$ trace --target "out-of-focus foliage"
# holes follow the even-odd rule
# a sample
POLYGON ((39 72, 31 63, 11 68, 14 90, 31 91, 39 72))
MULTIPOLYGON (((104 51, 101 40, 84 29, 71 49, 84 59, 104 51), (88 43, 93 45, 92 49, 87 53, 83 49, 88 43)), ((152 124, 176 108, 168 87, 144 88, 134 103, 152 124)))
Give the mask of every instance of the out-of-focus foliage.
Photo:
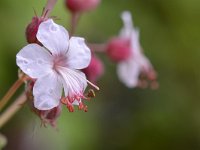
MULTIPOLYGON (((63 107, 63 112, 58 122, 58 131, 54 131, 50 128, 46 129, 40 128, 40 124, 38 120, 29 110, 26 106, 0 131, 7 136, 9 141, 6 149, 10 150, 14 149, 18 149, 22 150, 23 145, 28 144, 25 137, 29 136, 29 142, 34 141, 33 139, 40 137, 43 145, 53 145, 62 150, 97 149, 110 149, 161 150, 174 150, 178 149, 185 150, 191 150, 200 149, 200 72, 199 68, 200 62, 200 0, 103 0, 101 5, 97 10, 83 15, 79 23, 76 34, 85 37, 88 41, 95 42, 106 42, 110 36, 117 35, 122 25, 120 18, 120 13, 124 10, 130 10, 133 16, 134 24, 140 28, 141 40, 145 53, 153 63, 159 75, 160 88, 157 91, 137 89, 128 89, 118 81, 115 68, 115 64, 109 61, 105 56, 101 54, 101 58, 106 62, 105 76, 98 82, 101 89, 94 101, 89 102, 89 113, 80 112, 70 113, 63 107)), ((2 0, 0 3, 0 16, 1 20, 0 27, 0 96, 2 96, 13 82, 17 79, 17 68, 15 62, 15 55, 26 44, 24 33, 26 25, 30 22, 34 14, 33 7, 39 15, 43 7, 46 2, 39 0, 2 0)), ((56 22, 69 28, 69 12, 65 10, 62 0, 57 0, 59 1, 52 14, 60 18, 56 22)))

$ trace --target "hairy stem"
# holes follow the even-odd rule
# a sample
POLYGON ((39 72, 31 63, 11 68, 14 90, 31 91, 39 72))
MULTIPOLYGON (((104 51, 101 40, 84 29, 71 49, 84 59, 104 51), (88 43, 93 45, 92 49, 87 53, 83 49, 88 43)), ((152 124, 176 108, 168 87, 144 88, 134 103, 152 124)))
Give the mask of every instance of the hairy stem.
POLYGON ((26 99, 26 95, 27 94, 23 93, 13 102, 14 103, 10 105, 5 111, 1 116, 0 114, 0 128, 4 127, 2 126, 4 125, 8 122, 17 111, 20 110, 20 109, 24 103, 25 103, 27 98, 26 99))
POLYGON ((0 101, 0 112, 3 108, 8 102, 13 95, 17 90, 23 83, 24 81, 27 77, 28 76, 24 75, 16 81, 11 87, 0 101))

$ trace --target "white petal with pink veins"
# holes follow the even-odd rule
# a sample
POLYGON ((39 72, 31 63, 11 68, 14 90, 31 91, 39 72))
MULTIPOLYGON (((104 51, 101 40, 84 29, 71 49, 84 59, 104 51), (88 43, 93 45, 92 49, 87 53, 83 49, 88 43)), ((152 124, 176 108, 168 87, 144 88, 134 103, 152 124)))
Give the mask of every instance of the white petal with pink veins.
POLYGON ((69 36, 67 30, 63 27, 59 25, 54 23, 52 19, 48 19, 48 20, 41 23, 38 30, 37 34, 37 38, 47 49, 51 51, 53 55, 57 55, 61 53, 65 53, 68 49, 69 43, 68 44, 69 38, 69 36))
POLYGON ((85 74, 80 71, 76 70, 66 69, 68 68, 63 68, 59 70, 59 72, 61 75, 63 79, 62 82, 64 87, 65 95, 66 96, 72 96, 77 95, 81 93, 83 93, 83 92, 87 86, 87 82, 85 74))
POLYGON ((51 72, 52 70, 52 65, 53 67, 52 60, 53 60, 51 54, 45 49, 37 44, 29 44, 20 50, 16 57, 16 62, 18 66, 19 66, 22 71, 28 75, 33 78, 38 78, 43 76, 51 72))
POLYGON ((84 38, 76 37, 71 37, 69 43, 69 49, 66 55, 67 55, 68 60, 67 61, 68 67, 75 69, 81 69, 86 68, 89 64, 91 60, 91 52, 90 50, 85 43, 84 38))
POLYGON ((33 89, 34 101, 34 105, 37 109, 42 110, 48 110, 53 108, 59 105, 62 93, 62 85, 61 81, 59 77, 56 73, 52 73, 38 79, 35 84, 33 89))

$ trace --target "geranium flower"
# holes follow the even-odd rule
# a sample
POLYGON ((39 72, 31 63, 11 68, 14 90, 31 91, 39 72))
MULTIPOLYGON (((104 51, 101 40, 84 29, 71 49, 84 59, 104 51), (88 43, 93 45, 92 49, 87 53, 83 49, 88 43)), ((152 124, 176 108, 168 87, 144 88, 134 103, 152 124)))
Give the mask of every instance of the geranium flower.
POLYGON ((143 54, 141 46, 139 40, 139 30, 133 27, 132 16, 131 18, 131 13, 127 11, 126 11, 121 14, 122 21, 123 19, 124 26, 121 31, 119 37, 122 39, 129 40, 129 45, 131 49, 131 53, 129 57, 125 60, 118 63, 118 69, 117 71, 119 79, 128 87, 132 88, 138 86, 142 87, 146 87, 149 81, 150 83, 151 81, 151 86, 152 88, 156 88, 157 84, 156 80, 157 76, 156 73, 147 57, 143 54))
POLYGON ((17 64, 21 70, 32 78, 37 79, 33 87, 34 105, 37 109, 42 110, 48 110, 58 106, 62 97, 62 92, 64 87, 65 98, 62 100, 69 108, 73 104, 79 104, 82 106, 81 98, 85 98, 83 93, 87 86, 87 83, 91 83, 86 79, 86 75, 79 70, 85 68, 89 65, 91 58, 91 54, 90 50, 86 45, 83 38, 77 37, 71 37, 70 39, 68 33, 65 28, 61 26, 54 23, 52 19, 48 19, 40 24, 37 34, 37 38, 41 44, 42 43, 44 47, 37 44, 29 44, 21 49, 17 56, 17 64))

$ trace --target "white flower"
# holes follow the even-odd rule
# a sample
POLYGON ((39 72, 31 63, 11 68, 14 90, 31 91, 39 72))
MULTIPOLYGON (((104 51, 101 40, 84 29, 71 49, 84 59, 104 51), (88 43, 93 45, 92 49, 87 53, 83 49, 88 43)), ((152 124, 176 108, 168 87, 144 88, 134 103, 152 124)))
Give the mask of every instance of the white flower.
POLYGON ((91 58, 91 51, 86 45, 83 38, 77 37, 73 37, 69 38, 68 32, 61 26, 54 23, 52 19, 48 19, 48 20, 40 24, 37 34, 37 39, 42 43, 44 48, 37 44, 29 44, 20 50, 16 57, 17 59, 17 64, 21 69, 21 70, 32 78, 37 79, 35 84, 33 88, 34 101, 34 105, 37 109, 42 110, 48 110, 53 108, 59 105, 62 96, 63 86, 65 95, 69 102, 74 103, 81 103, 81 98, 84 98, 83 93, 87 85, 87 81, 84 73, 78 70, 85 68, 89 65, 91 58))
POLYGON ((121 31, 119 36, 122 38, 129 39, 130 41, 131 48, 132 52, 131 56, 126 60, 119 63, 118 65, 118 69, 117 71, 119 79, 128 87, 132 88, 138 86, 140 86, 141 82, 146 80, 141 80, 140 75, 142 74, 149 80, 150 80, 154 81, 156 78, 156 74, 151 64, 142 51, 139 40, 139 33, 138 29, 134 28, 133 25, 131 13, 127 11, 126 11, 122 13, 121 17, 123 21, 124 25, 124 26, 121 31))

